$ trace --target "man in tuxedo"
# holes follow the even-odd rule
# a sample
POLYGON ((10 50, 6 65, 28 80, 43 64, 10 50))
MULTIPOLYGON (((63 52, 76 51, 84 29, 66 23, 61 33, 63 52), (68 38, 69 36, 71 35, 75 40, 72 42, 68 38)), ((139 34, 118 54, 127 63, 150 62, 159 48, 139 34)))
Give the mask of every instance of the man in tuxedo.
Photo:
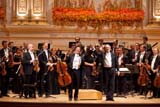
MULTIPOLYGON (((27 52, 24 52, 22 60, 24 71, 24 84, 31 84, 29 85, 34 84, 35 80, 34 82, 35 78, 33 72, 33 70, 35 58, 33 51, 34 47, 33 48, 33 44, 28 44, 28 48, 27 52)), ((30 87, 23 87, 25 88, 24 90, 25 98, 27 98, 29 96, 31 98, 36 96, 33 96, 34 93, 32 88, 30 87)))
MULTIPOLYGON (((116 80, 117 95, 120 94, 125 96, 125 95, 127 91, 126 88, 127 90, 127 82, 126 84, 127 80, 126 76, 124 72, 120 72, 120 75, 115 76, 117 77, 116 80)), ((124 56, 124 52, 122 47, 119 47, 118 50, 118 63, 119 67, 123 67, 121 68, 125 67, 125 66, 128 62, 127 58, 128 60, 128 58, 125 54, 124 56)))
POLYGON ((103 58, 104 56, 103 60, 104 58, 103 68, 104 66, 104 72, 103 70, 104 74, 105 86, 106 90, 105 91, 106 97, 106 101, 114 101, 113 96, 115 88, 115 74, 117 70, 119 76, 120 73, 119 72, 118 60, 116 55, 111 52, 111 46, 108 44, 106 44, 104 48, 104 53, 103 58))
POLYGON ((2 41, 2 45, 3 47, 0 51, 0 59, 1 57, 3 61, 1 62, 4 62, 6 67, 6 72, 8 72, 4 75, 0 74, 0 77, 1 81, 0 79, 1 85, 1 92, 2 96, 4 96, 9 97, 8 93, 9 79, 10 75, 9 60, 9 55, 10 49, 8 47, 8 42, 6 41, 2 41))
POLYGON ((78 96, 80 83, 80 76, 82 61, 82 57, 80 56, 81 48, 82 47, 78 46, 76 47, 75 48, 74 53, 69 55, 69 56, 66 61, 68 65, 68 69, 69 73, 70 74, 72 79, 72 83, 67 87, 69 87, 68 94, 69 92, 68 96, 69 94, 68 98, 69 96, 69 101, 71 101, 73 96, 72 93, 73 95, 73 88, 75 88, 74 96, 74 100, 76 101, 78 100, 78 96))
MULTIPOLYGON (((143 65, 141 64, 145 64, 148 59, 148 56, 146 50, 146 46, 145 45, 141 45, 140 48, 140 52, 138 54, 137 59, 136 63, 137 61, 137 65, 139 68, 143 65)), ((145 91, 145 86, 141 86, 139 87, 140 91, 140 95, 144 95, 143 94, 145 91)), ((138 85, 140 85, 139 83, 138 85)), ((139 70, 140 72, 140 69, 139 70)))
POLYGON ((151 83, 153 94, 152 98, 153 96, 154 98, 159 96, 158 95, 157 93, 159 93, 157 91, 159 90, 155 87, 154 87, 153 83, 154 85, 154 80, 156 76, 157 72, 158 74, 160 63, 160 58, 159 54, 158 56, 159 52, 158 48, 154 48, 152 49, 153 53, 153 54, 149 62, 149 65, 151 65, 151 74, 150 79, 151 77, 151 83))
POLYGON ((50 78, 49 78, 50 76, 49 75, 50 71, 49 73, 48 68, 50 66, 54 66, 50 63, 49 62, 49 58, 51 55, 50 51, 48 49, 48 43, 44 43, 43 45, 43 49, 42 50, 39 54, 38 56, 39 60, 40 67, 39 78, 40 84, 39 82, 39 87, 38 91, 39 97, 42 97, 45 92, 45 94, 46 98, 50 96, 50 92, 49 88, 50 90, 49 86, 50 88, 49 84, 50 80, 49 82, 50 78))

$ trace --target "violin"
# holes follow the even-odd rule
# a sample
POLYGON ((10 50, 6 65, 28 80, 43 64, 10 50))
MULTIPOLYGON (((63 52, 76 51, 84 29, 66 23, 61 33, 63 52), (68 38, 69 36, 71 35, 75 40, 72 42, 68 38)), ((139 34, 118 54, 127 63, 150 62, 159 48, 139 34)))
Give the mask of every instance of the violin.
POLYGON ((96 63, 94 63, 94 67, 93 65, 91 75, 94 76, 98 76, 99 74, 99 72, 97 70, 96 63))
MULTIPOLYGON (((48 71, 52 72, 54 69, 53 65, 49 65, 48 67, 48 71)), ((52 58, 53 57, 49 57, 48 63, 52 63, 51 64, 53 63, 52 58)))
POLYGON ((67 86, 67 85, 71 84, 72 80, 70 75, 69 74, 67 70, 67 64, 64 62, 63 62, 59 59, 56 66, 57 67, 57 71, 59 75, 58 78, 59 85, 63 87, 67 86))
POLYGON ((1 65, 2 71, 1 72, 2 76, 5 76, 7 74, 5 62, 2 62, 1 65))
POLYGON ((34 66, 33 70, 36 72, 39 72, 40 70, 38 58, 36 55, 34 62, 34 66))
POLYGON ((9 62, 8 63, 9 67, 13 67, 14 65, 14 56, 12 52, 9 52, 9 62))

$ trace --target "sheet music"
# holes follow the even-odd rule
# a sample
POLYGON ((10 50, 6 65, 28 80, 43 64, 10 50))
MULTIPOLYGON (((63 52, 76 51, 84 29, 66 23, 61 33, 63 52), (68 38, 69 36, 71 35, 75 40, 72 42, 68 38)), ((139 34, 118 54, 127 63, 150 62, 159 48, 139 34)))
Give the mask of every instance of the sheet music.
POLYGON ((119 68, 119 70, 120 72, 131 73, 129 69, 127 68, 119 68))

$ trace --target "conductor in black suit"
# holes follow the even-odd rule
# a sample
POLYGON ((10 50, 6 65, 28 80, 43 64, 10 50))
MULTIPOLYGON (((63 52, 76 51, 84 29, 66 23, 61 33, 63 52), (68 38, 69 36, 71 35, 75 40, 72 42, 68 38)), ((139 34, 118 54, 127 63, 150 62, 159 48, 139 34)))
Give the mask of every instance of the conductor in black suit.
POLYGON ((115 88, 115 75, 117 70, 119 76, 120 72, 119 74, 119 68, 118 63, 117 56, 111 52, 111 46, 108 44, 107 43, 104 47, 104 53, 103 55, 104 59, 103 57, 104 61, 103 65, 104 69, 104 83, 105 81, 104 85, 105 84, 104 88, 105 86, 106 101, 114 101, 113 96, 115 88))
POLYGON ((68 65, 68 69, 70 76, 71 74, 72 82, 69 86, 69 91, 68 89, 69 93, 69 101, 71 101, 73 96, 72 97, 73 89, 74 87, 75 89, 74 96, 74 100, 76 101, 78 100, 78 96, 80 83, 80 77, 81 67, 82 61, 82 57, 80 56, 81 48, 80 46, 77 46, 74 51, 74 53, 69 55, 68 59, 66 61, 68 65))
MULTIPOLYGON (((34 74, 33 71, 35 57, 33 52, 33 48, 34 49, 32 44, 28 44, 28 48, 27 53, 26 51, 23 55, 22 62, 23 60, 24 75, 24 84, 34 84, 35 80, 34 74)), ((29 94, 29 97, 36 97, 31 95, 33 95, 33 89, 30 88, 32 87, 24 87, 26 88, 24 92, 25 96, 25 98, 27 98, 29 94)))

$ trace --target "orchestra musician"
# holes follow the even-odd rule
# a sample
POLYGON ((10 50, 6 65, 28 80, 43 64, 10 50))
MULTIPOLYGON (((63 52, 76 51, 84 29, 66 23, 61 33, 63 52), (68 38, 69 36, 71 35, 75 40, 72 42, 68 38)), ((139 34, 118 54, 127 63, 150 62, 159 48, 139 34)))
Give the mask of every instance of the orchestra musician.
MULTIPOLYGON (((28 44, 28 51, 23 53, 22 64, 23 62, 24 76, 24 84, 28 84, 31 85, 35 83, 35 76, 33 70, 35 58, 35 56, 33 52, 34 48, 33 44, 28 44)), ((35 97, 34 94, 34 89, 31 87, 23 87, 25 88, 24 91, 25 89, 24 93, 25 97, 26 98, 30 97, 29 98, 35 97)))
POLYGON ((5 63, 6 71, 5 75, 2 75, 2 73, 0 74, 1 78, 0 83, 1 81, 1 95, 4 96, 9 97, 8 93, 9 79, 10 75, 9 62, 9 57, 10 49, 8 47, 8 42, 4 40, 3 42, 2 40, 2 45, 3 47, 0 51, 0 58, 3 60, 1 61, 5 63))
MULTIPOLYGON (((147 62, 145 61, 149 59, 148 58, 146 50, 146 46, 145 45, 141 45, 140 48, 140 52, 138 54, 137 59, 136 63, 137 61, 137 65, 140 69, 140 67, 147 62)), ((145 90, 144 91, 145 87, 144 86, 140 86, 140 90, 138 91, 140 91, 140 95, 142 95, 143 94, 145 90)), ((139 69, 139 71, 140 71, 140 70, 139 69)))
POLYGON ((104 48, 104 52, 105 51, 103 55, 104 63, 103 62, 104 72, 103 70, 104 74, 104 78, 105 82, 104 80, 105 83, 104 88, 105 86, 106 101, 114 101, 113 96, 115 88, 115 75, 117 70, 119 76, 119 69, 117 56, 111 52, 111 46, 108 44, 106 44, 104 48))
POLYGON ((82 63, 82 57, 80 56, 81 52, 81 48, 80 46, 76 46, 72 55, 71 53, 68 58, 67 57, 66 61, 68 65, 68 70, 70 75, 72 79, 72 83, 67 87, 69 88, 68 91, 69 94, 68 95, 69 101, 71 101, 73 97, 73 89, 75 88, 74 96, 74 100, 77 101, 78 99, 79 90, 80 84, 80 77, 81 79, 80 75, 82 63))
POLYGON ((143 44, 146 48, 145 49, 147 54, 146 54, 149 59, 152 55, 152 48, 151 44, 148 43, 148 37, 147 36, 143 36, 143 41, 142 46, 143 44))
POLYGON ((56 65, 58 60, 58 56, 56 54, 56 49, 55 51, 52 47, 51 51, 51 55, 53 66, 54 68, 52 73, 51 71, 51 83, 50 81, 51 85, 51 93, 54 94, 60 94, 60 87, 58 81, 58 75, 56 65))
POLYGON ((14 62, 13 71, 13 79, 12 84, 13 82, 12 87, 12 92, 16 93, 20 93, 21 89, 22 91, 21 87, 22 89, 23 76, 24 72, 23 71, 22 72, 20 68, 22 65, 22 55, 23 53, 21 49, 17 47, 15 53, 13 57, 14 62), (18 87, 20 88, 17 88, 18 87))
POLYGON ((149 64, 151 68, 151 77, 150 75, 151 81, 151 87, 153 92, 153 96, 151 97, 156 98, 157 97, 157 93, 158 89, 157 91, 156 87, 154 87, 154 86, 153 83, 154 85, 154 80, 156 76, 157 72, 158 73, 160 61, 159 51, 158 48, 152 48, 153 54, 149 62, 149 64))
POLYGON ((94 54, 96 65, 96 73, 97 71, 96 76, 99 83, 99 87, 96 87, 96 89, 100 90, 98 91, 103 91, 103 53, 100 49, 100 45, 96 44, 98 45, 95 45, 95 49, 94 54))
MULTIPOLYGON (((117 90, 117 95, 120 95, 118 94, 123 95, 125 96, 127 91, 126 88, 127 88, 126 84, 127 80, 125 73, 121 72, 123 73, 119 72, 121 73, 115 77, 118 77, 116 78, 117 82, 116 81, 117 85, 116 84, 117 88, 116 86, 117 90)), ((122 68, 126 66, 124 65, 128 63, 128 57, 125 55, 122 47, 119 47, 118 50, 118 63, 119 67, 123 67, 122 68)))
POLYGON ((47 99, 48 96, 49 98, 51 93, 50 89, 50 85, 49 87, 50 83, 49 84, 50 77, 49 79, 50 75, 49 77, 50 72, 48 71, 48 67, 51 66, 53 66, 53 64, 49 62, 49 58, 51 55, 51 54, 48 48, 48 43, 43 43, 43 48, 41 52, 40 52, 38 56, 40 57, 38 57, 39 59, 39 63, 40 67, 39 78, 40 80, 38 92, 39 97, 41 97, 43 96, 44 93, 47 99))
POLYGON ((86 52, 84 58, 84 71, 86 75, 87 79, 87 89, 93 89, 93 80, 92 71, 94 66, 96 66, 95 59, 93 52, 94 52, 92 47, 91 46, 87 46, 86 52))

